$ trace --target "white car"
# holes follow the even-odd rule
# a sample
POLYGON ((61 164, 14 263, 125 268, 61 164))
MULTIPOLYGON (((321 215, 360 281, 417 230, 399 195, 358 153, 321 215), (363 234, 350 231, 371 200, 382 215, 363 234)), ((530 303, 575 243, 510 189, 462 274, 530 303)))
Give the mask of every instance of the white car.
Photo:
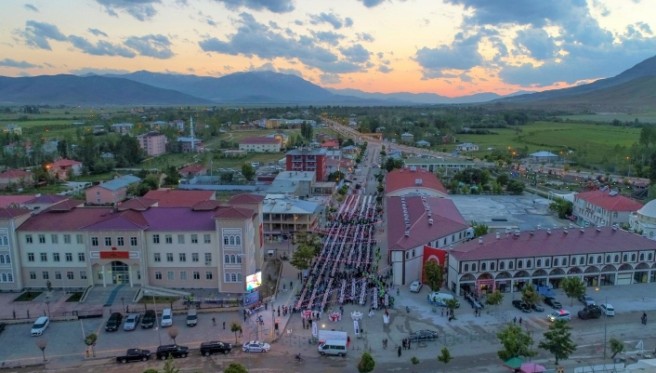
POLYGON ((570 312, 564 309, 560 309, 562 310, 555 311, 548 315, 548 320, 554 322, 552 321, 561 320, 569 321, 571 320, 571 316, 570 312))
POLYGON ((423 286, 423 285, 420 281, 416 280, 412 282, 409 287, 410 291, 416 293, 420 292, 420 291, 423 286))
POLYGON ((31 335, 34 336, 41 336, 43 333, 47 328, 49 324, 49 317, 45 316, 40 316, 34 323, 31 330, 31 335))
POLYGON ((242 348, 243 352, 267 352, 270 350, 271 346, 267 343, 262 342, 258 341, 251 341, 249 342, 244 344, 242 348))
POLYGON ((601 304, 600 308, 601 306, 602 311, 606 316, 611 317, 615 316, 615 312, 614 307, 610 304, 601 304))

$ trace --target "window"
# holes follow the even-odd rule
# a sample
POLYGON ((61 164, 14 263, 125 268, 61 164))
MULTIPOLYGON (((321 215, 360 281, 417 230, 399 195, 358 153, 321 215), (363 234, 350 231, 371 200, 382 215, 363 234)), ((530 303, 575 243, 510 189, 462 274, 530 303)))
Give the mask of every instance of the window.
POLYGON ((490 270, 494 271, 495 269, 495 264, 496 263, 492 262, 490 264, 490 270))
POLYGON ((205 258, 205 262, 210 263, 212 262, 212 254, 210 253, 206 253, 204 254, 205 258))
POLYGON ((518 260, 517 263, 517 269, 522 269, 523 265, 523 261, 522 260, 518 260))
POLYGON ((652 261, 653 256, 652 253, 648 253, 648 257, 647 255, 648 261, 652 261))
POLYGON ((135 246, 137 246, 137 237, 130 237, 130 245, 134 247, 135 246))
POLYGON ((159 253, 155 253, 153 254, 154 256, 154 262, 161 262, 161 254, 159 253))
POLYGON ((625 254, 623 256, 623 262, 627 262, 628 260, 628 256, 629 255, 625 254))
POLYGON ((55 262, 59 262, 60 260, 60 254, 58 253, 53 253, 53 261, 55 262))
POLYGON ((199 260, 199 254, 197 253, 192 253, 192 262, 198 262, 199 260))
POLYGON ((120 236, 122 237, 117 237, 117 246, 121 247, 125 246, 125 242, 124 237, 120 236))
POLYGON ((83 244, 84 242, 83 235, 81 234, 77 234, 76 237, 76 243, 79 244, 83 244))
POLYGON ((27 244, 31 244, 33 243, 33 239, 31 235, 27 235, 25 236, 26 242, 27 244))
POLYGON ((508 269, 511 270, 513 269, 513 265, 514 267, 513 261, 509 261, 508 264, 508 269))
POLYGON ((532 262, 531 260, 527 260, 526 263, 526 268, 531 268, 532 262))
POLYGON ((43 271, 42 274, 42 279, 47 280, 49 279, 49 272, 47 271, 43 271))
POLYGON ((165 243, 168 244, 172 244, 173 238, 172 240, 172 235, 170 234, 166 234, 165 237, 165 243))
POLYGON ((167 260, 167 262, 173 262, 173 253, 168 253, 166 254, 167 260))
POLYGON ((640 257, 640 261, 644 261, 644 253, 641 253, 639 257, 640 257))
POLYGON ((537 259, 536 262, 536 267, 541 267, 542 263, 541 259, 537 259))
POLYGON ((67 271, 67 279, 70 280, 74 280, 74 272, 72 271, 67 271))
POLYGON ((563 266, 567 266, 567 262, 568 260, 567 258, 563 258, 562 260, 562 264, 563 266))
POLYGON ((229 238, 228 236, 224 236, 224 245, 229 245, 229 238))
POLYGON ((213 279, 213 275, 211 271, 207 271, 206 274, 206 280, 211 280, 213 279))
POLYGON ((153 237, 153 242, 154 244, 158 244, 160 243, 160 239, 159 234, 154 234, 153 237))
POLYGON ((51 243, 54 244, 58 244, 58 235, 56 234, 51 234, 51 243))
POLYGON ((186 253, 179 253, 179 261, 182 262, 186 262, 186 253))
POLYGON ((195 280, 199 280, 200 278, 200 273, 198 271, 194 271, 193 274, 193 279, 195 280))
POLYGON ((47 257, 47 253, 40 253, 40 258, 42 262, 46 262, 48 261, 47 257))
POLYGON ((62 275, 60 271, 55 271, 54 274, 55 274, 55 278, 56 280, 60 280, 62 279, 62 275))
POLYGON ((209 234, 204 234, 203 239, 204 237, 204 243, 206 244, 210 244, 211 242, 211 235, 209 234))
POLYGON ((167 280, 171 281, 174 280, 174 272, 172 271, 168 271, 167 274, 167 280))
POLYGON ((38 240, 40 244, 45 244, 46 242, 45 235, 43 234, 39 234, 38 236, 38 240))
POLYGON ((634 253, 632 254, 631 255, 631 261, 634 262, 636 261, 636 254, 634 253))
POLYGON ((499 264, 499 270, 504 270, 505 268, 505 262, 501 261, 499 264))
POLYGON ((71 235, 69 234, 65 234, 63 235, 64 243, 67 244, 71 244, 71 235))
POLYGON ((617 263, 619 262, 619 256, 617 253, 614 257, 614 262, 617 263))
POLYGON ((78 261, 80 262, 84 262, 85 260, 85 253, 81 252, 79 253, 78 254, 78 261))
POLYGON ((588 264, 593 264, 594 262, 594 257, 591 256, 587 259, 589 259, 588 262, 588 264))
POLYGON ((29 278, 32 280, 36 280, 36 273, 34 271, 30 271, 29 274, 29 278))
POLYGON ((230 255, 226 254, 225 256, 224 254, 224 263, 230 263, 230 255))
POLYGON ((236 258, 236 262, 239 264, 243 263, 242 262, 242 257, 239 255, 237 255, 236 258))
POLYGON ((187 273, 186 271, 182 271, 179 273, 180 279, 181 280, 186 281, 187 279, 187 273))
POLYGON ((476 269, 477 267, 475 263, 472 263, 471 267, 472 271, 472 272, 476 272, 476 269))
POLYGON ((86 271, 80 271, 80 279, 86 280, 87 278, 87 276, 86 271))
POLYGON ((548 267, 550 266, 550 259, 545 259, 545 266, 548 267))
POLYGON ((97 279, 100 281, 104 280, 103 279, 103 274, 102 272, 98 272, 97 275, 97 279))
POLYGON ((609 263, 611 262, 611 257, 612 256, 608 255, 606 257, 606 262, 609 263))
POLYGON ((160 280, 162 279, 162 275, 161 272, 155 272, 155 278, 156 280, 160 280))
POLYGON ((92 236, 91 241, 92 246, 96 247, 100 245, 99 244, 98 237, 93 237, 92 236))
POLYGON ((483 263, 481 263, 481 271, 485 271, 487 267, 485 262, 483 263))
POLYGON ((106 237, 105 236, 104 241, 105 246, 110 247, 112 246, 112 238, 110 237, 106 237))
POLYGON ((34 262, 35 260, 35 258, 34 253, 29 253, 28 252, 27 257, 28 262, 34 262))
POLYGON ((602 257, 603 256, 599 255, 597 257, 597 264, 601 264, 602 262, 602 257))
POLYGON ((185 236, 182 234, 178 234, 177 236, 177 240, 178 244, 184 244, 185 242, 185 236))
POLYGON ((191 237, 191 243, 196 244, 198 244, 198 235, 196 234, 192 234, 191 237))
POLYGON ((554 262, 553 260, 554 266, 558 266, 559 264, 559 260, 558 258, 554 258, 554 262))
POLYGON ((65 253, 66 262, 72 262, 73 260, 73 254, 71 253, 65 253))

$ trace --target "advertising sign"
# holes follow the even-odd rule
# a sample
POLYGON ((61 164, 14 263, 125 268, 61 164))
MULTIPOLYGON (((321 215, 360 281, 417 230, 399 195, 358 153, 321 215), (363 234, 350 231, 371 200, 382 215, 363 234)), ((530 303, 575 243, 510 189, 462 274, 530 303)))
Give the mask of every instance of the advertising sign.
POLYGON ((246 292, 250 292, 260 287, 262 282, 262 276, 261 271, 251 275, 246 276, 246 292))

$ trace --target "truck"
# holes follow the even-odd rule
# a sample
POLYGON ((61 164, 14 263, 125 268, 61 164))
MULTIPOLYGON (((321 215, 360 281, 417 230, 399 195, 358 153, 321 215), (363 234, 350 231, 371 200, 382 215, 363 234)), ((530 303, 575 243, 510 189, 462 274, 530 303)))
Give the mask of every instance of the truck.
POLYGON ((124 355, 116 357, 116 361, 120 363, 124 363, 138 361, 146 361, 150 359, 151 353, 149 350, 145 350, 137 348, 129 348, 124 355))

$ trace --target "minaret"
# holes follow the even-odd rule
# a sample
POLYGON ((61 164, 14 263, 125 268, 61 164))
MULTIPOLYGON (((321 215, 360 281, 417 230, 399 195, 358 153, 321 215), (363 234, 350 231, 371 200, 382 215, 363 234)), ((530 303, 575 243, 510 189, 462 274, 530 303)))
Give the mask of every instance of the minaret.
POLYGON ((191 115, 190 118, 190 128, 191 146, 191 152, 194 153, 195 151, 195 145, 194 132, 194 128, 193 119, 191 115))

